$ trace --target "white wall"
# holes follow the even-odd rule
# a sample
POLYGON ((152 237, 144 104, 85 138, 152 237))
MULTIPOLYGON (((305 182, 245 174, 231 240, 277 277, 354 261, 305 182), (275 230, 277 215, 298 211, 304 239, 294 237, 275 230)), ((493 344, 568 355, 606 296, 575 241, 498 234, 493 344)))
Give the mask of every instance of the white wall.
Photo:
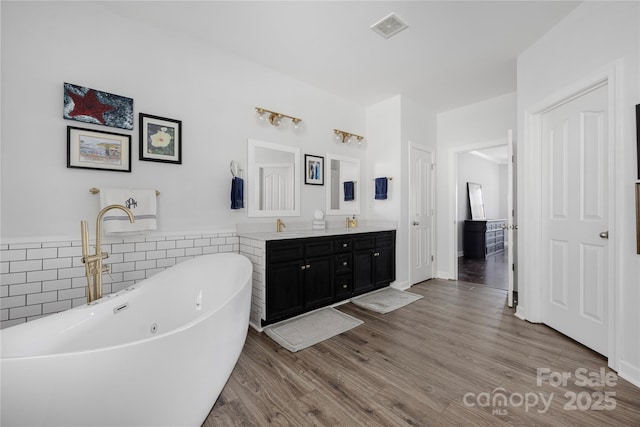
POLYGON ((612 232, 610 249, 616 256, 615 268, 616 280, 608 285, 619 287, 615 296, 621 304, 614 310, 618 324, 618 347, 610 350, 620 375, 640 386, 640 341, 638 337, 640 326, 640 256, 635 253, 635 229, 634 184, 637 180, 634 106, 640 102, 639 80, 640 34, 640 11, 638 2, 585 2, 518 58, 518 111, 520 140, 518 162, 518 182, 523 183, 518 191, 519 221, 521 231, 518 250, 524 263, 520 263, 518 275, 521 288, 519 310, 527 319, 534 313, 530 304, 539 285, 531 280, 536 268, 539 254, 530 247, 539 231, 534 199, 539 195, 539 187, 533 178, 540 162, 533 162, 527 151, 535 151, 526 132, 527 113, 564 90, 618 61, 619 73, 615 90, 620 101, 615 151, 615 167, 612 171, 613 186, 616 190, 615 221, 616 230, 612 232))
POLYGON ((437 252, 436 250, 438 277, 449 279, 453 278, 456 258, 451 244, 454 234, 453 229, 456 225, 457 215, 455 205, 450 199, 455 199, 455 194, 451 198, 452 191, 456 191, 453 181, 456 175, 453 170, 455 165, 454 160, 458 152, 494 145, 507 144, 507 130, 516 128, 516 93, 510 93, 504 95, 437 115, 437 252))
MULTIPOLYGON (((117 186, 159 189, 158 227, 161 232, 200 230, 234 230, 236 223, 248 221, 246 209, 230 211, 230 183, 229 162, 235 159, 246 169, 248 138, 300 147, 303 154, 323 155, 328 152, 365 159, 366 147, 336 142, 332 130, 336 128, 364 134, 366 117, 364 108, 261 66, 223 52, 184 35, 116 15, 94 2, 2 2, 2 179, 1 234, 3 241, 79 235, 79 220, 95 218, 98 208, 98 197, 88 193, 90 187, 117 186), (132 134, 132 173, 66 169, 66 128, 70 125, 132 134), (63 81, 134 98, 135 130, 127 131, 62 119, 63 81), (183 120, 183 164, 177 165, 138 161, 138 112, 183 120), (302 127, 296 131, 284 126, 277 128, 257 120, 254 109, 257 105, 302 118, 302 127)), ((324 208, 324 186, 302 185, 300 221, 311 221, 314 210, 324 208)), ((270 222, 274 219, 250 220, 270 222)))
POLYGON ((458 153, 457 182, 457 193, 458 207, 456 216, 458 224, 458 254, 464 250, 463 245, 463 239, 464 221, 471 218, 468 200, 467 182, 472 182, 482 185, 486 219, 493 219, 506 218, 501 215, 500 207, 501 193, 502 190, 506 191, 500 183, 500 166, 496 163, 467 152, 458 153))
POLYGON ((422 145, 435 152, 436 129, 434 112, 418 104, 409 97, 401 94, 367 107, 367 135, 369 135, 366 168, 366 201, 365 206, 367 217, 372 221, 380 220, 397 222, 396 251, 396 279, 395 286, 403 288, 409 286, 409 229, 409 142, 422 145), (382 176, 393 177, 389 183, 388 200, 374 200, 374 183, 373 178, 382 176))

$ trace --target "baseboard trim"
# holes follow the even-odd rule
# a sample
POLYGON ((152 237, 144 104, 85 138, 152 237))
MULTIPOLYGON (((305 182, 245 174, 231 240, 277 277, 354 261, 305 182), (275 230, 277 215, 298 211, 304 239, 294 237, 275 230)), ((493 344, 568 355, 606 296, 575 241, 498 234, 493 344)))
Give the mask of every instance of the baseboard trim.
POLYGON ((408 281, 404 281, 399 283, 397 282, 392 283, 390 286, 392 288, 400 290, 405 290, 411 287, 411 285, 408 281))
POLYGON ((518 305, 516 308, 515 316, 522 320, 527 320, 526 317, 526 312, 525 308, 521 305, 518 305))
POLYGON ((618 375, 631 383, 636 386, 640 388, 640 368, 629 363, 624 361, 620 361, 619 366, 618 375))
POLYGON ((440 279, 449 280, 450 277, 449 272, 441 271, 437 271, 437 278, 440 279))

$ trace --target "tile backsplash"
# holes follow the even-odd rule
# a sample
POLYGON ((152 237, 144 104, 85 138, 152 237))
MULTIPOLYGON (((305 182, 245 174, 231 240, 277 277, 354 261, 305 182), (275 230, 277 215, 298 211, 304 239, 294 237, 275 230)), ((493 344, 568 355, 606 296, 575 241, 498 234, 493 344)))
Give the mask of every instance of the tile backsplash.
MULTIPOLYGON (((15 243, 0 244, 0 329, 50 314, 66 310, 86 303, 86 284, 85 267, 81 260, 82 249, 80 240, 66 240, 54 242, 15 243)), ((222 252, 239 252, 239 239, 234 232, 186 235, 157 235, 103 240, 102 250, 110 255, 103 263, 110 265, 110 274, 103 275, 103 293, 107 294, 118 291, 182 261, 201 255, 222 252)), ((95 252, 92 245, 90 252, 95 252)))

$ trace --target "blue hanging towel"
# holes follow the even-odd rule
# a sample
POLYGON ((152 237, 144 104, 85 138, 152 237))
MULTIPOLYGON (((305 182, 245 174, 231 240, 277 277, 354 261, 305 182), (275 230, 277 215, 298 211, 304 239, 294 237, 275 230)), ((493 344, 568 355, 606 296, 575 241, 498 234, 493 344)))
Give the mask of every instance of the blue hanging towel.
POLYGON ((243 191, 244 183, 243 179, 238 177, 234 177, 232 181, 231 192, 231 209, 239 209, 244 208, 243 198, 244 200, 243 191))
POLYGON ((386 200, 387 198, 387 193, 388 181, 387 177, 381 177, 375 179, 375 199, 378 200, 386 200))
POLYGON ((344 201, 353 201, 355 198, 355 185, 353 181, 345 181, 344 184, 344 201))

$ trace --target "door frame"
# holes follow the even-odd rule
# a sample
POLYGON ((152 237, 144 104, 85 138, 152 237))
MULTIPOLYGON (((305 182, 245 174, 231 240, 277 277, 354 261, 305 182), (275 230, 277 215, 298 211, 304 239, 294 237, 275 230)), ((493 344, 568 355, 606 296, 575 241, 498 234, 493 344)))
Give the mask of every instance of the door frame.
MULTIPOLYGON (((429 186, 428 191, 433 212, 431 216, 431 238, 430 247, 433 258, 431 269, 431 278, 436 278, 436 231, 435 180, 436 175, 435 172, 435 152, 427 146, 409 141, 408 148, 408 160, 409 168, 412 168, 412 151, 415 149, 428 153, 430 159, 431 167, 429 173, 429 186)), ((413 257, 411 241, 412 226, 411 225, 412 220, 411 204, 409 199, 409 206, 407 220, 408 240, 409 278, 409 286, 414 285, 414 271, 411 265, 412 255, 413 257)), ((410 188, 413 188, 414 182, 409 182, 410 188)), ((411 170, 409 170, 409 180, 412 177, 411 170)))
POLYGON ((524 255, 517 271, 518 275, 519 290, 523 291, 524 301, 520 299, 516 315, 521 318, 536 323, 542 323, 542 258, 544 254, 542 243, 542 116, 553 109, 602 86, 608 85, 608 128, 609 188, 608 213, 609 223, 608 290, 607 320, 608 324, 608 366, 617 371, 619 363, 620 324, 621 308, 619 295, 620 285, 616 267, 621 239, 617 239, 617 225, 620 221, 615 202, 617 198, 615 183, 621 181, 616 177, 622 172, 616 170, 615 165, 620 163, 623 155, 617 142, 621 133, 620 113, 622 97, 620 92, 621 64, 619 60, 554 93, 524 112, 524 134, 528 142, 523 145, 524 154, 517 158, 517 166, 524 176, 517 181, 522 190, 518 192, 519 219, 521 238, 518 242, 518 252, 524 255))
POLYGON ((458 155, 465 152, 507 145, 508 141, 507 129, 505 129, 505 138, 481 142, 455 147, 449 149, 449 181, 450 185, 449 192, 449 214, 448 218, 453 218, 452 222, 449 222, 449 239, 452 243, 449 255, 449 264, 452 266, 449 280, 458 280, 458 255, 459 251, 458 242, 459 237, 457 215, 459 207, 458 204, 458 155))

